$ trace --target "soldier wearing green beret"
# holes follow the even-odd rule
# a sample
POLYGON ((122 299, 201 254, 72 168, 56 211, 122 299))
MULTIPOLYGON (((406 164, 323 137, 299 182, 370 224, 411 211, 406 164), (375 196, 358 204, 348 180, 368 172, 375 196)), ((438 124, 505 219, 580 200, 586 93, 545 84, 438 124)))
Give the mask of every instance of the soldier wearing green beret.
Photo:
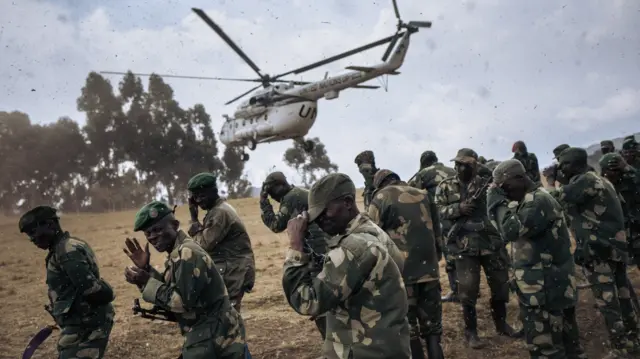
MULTIPOLYGON (((407 183, 411 186, 425 190, 430 194, 432 203, 435 203, 434 198, 438 184, 447 178, 454 176, 456 173, 454 169, 446 166, 439 162, 435 152, 431 151, 426 151, 421 155, 420 162, 421 170, 407 183)), ((455 268, 455 262, 452 256, 446 256, 446 246, 443 246, 446 260, 446 270, 450 287, 450 291, 440 299, 445 302, 458 302, 458 290, 456 273, 455 268)))
MULTIPOLYGON (((409 328, 407 320, 407 297, 402 279, 402 272, 393 256, 392 252, 400 253, 386 233, 358 210, 355 200, 355 185, 346 174, 334 173, 322 178, 313 185, 309 193, 309 210, 290 220, 287 229, 290 245, 285 259, 282 284, 288 302, 295 311, 303 315, 314 316, 327 312, 327 333, 323 349, 324 358, 331 359, 351 358, 410 359, 409 328), (310 223, 316 222, 323 231, 334 237, 327 241, 329 250, 321 273, 313 277, 309 269, 310 256, 303 249, 304 237, 310 223)), ((404 265, 400 256, 400 264, 404 265)))
POLYGON ((587 153, 584 149, 572 147, 563 151, 559 157, 559 169, 568 177, 569 183, 550 192, 565 208, 570 218, 571 227, 576 243, 574 259, 577 264, 582 266, 598 306, 605 320, 612 346, 611 357, 624 354, 628 351, 636 351, 637 325, 627 286, 628 281, 626 267, 628 244, 625 231, 623 210, 615 189, 610 182, 596 173, 588 170, 587 153))
MULTIPOLYGON (((303 212, 308 210, 308 190, 294 186, 289 184, 284 174, 278 171, 268 175, 263 183, 260 200, 261 216, 263 223, 275 233, 280 233, 286 230, 288 221, 303 212), (269 200, 269 196, 281 205, 277 214, 275 213, 269 200)), ((312 275, 316 276, 322 269, 325 255, 327 251, 327 244, 328 235, 321 230, 316 224, 310 224, 305 239, 305 252, 311 255, 313 259, 311 263, 312 275)), ((316 325, 324 341, 326 332, 326 315, 321 315, 315 318, 316 325)))
POLYGON ((525 168, 528 176, 530 177, 533 182, 539 186, 541 185, 540 172, 537 156, 533 153, 529 152, 526 145, 523 141, 516 141, 512 147, 512 151, 514 154, 513 158, 521 162, 525 168))
POLYGON ((415 188, 402 181, 395 172, 382 168, 375 174, 373 183, 375 191, 368 213, 372 221, 385 231, 404 255, 405 263, 402 274, 408 299, 408 319, 410 327, 410 340, 412 359, 425 359, 420 337, 424 339, 427 346, 427 358, 432 359, 442 359, 444 356, 441 345, 442 325, 442 311, 439 266, 438 262, 442 257, 442 236, 439 215, 432 198, 427 191, 415 188))
POLYGON ((514 276, 512 285, 518 298, 525 336, 531 358, 563 359, 568 358, 586 358, 580 342, 575 309, 577 298, 574 261, 571 252, 571 241, 561 206, 553 197, 533 183, 526 173, 524 166, 518 160, 510 159, 499 164, 493 174, 494 181, 487 193, 487 211, 493 224, 499 231, 503 240, 511 244, 511 255, 514 276))
POLYGON ((634 135, 631 135, 624 138, 622 146, 621 154, 627 163, 631 166, 638 171, 640 171, 640 146, 636 139, 634 135))
POLYGON ((477 175, 477 152, 468 148, 461 148, 453 160, 455 164, 456 175, 441 182, 436 189, 435 202, 438 208, 443 229, 443 233, 447 233, 447 255, 455 264, 458 280, 459 299, 462 305, 465 328, 465 339, 470 348, 478 349, 485 345, 478 336, 476 304, 480 288, 480 269, 483 268, 491 290, 491 309, 496 330, 499 334, 514 338, 522 337, 523 333, 515 330, 506 322, 507 310, 506 305, 509 298, 508 275, 508 259, 500 236, 487 217, 485 197, 486 189, 490 180, 477 175))
POLYGON ((360 153, 356 156, 354 161, 358 167, 359 171, 362 175, 365 181, 365 185, 363 194, 364 200, 364 205, 365 211, 367 210, 373 194, 373 177, 378 170, 375 163, 375 158, 373 152, 369 150, 367 150, 360 153))
POLYGON ((191 226, 188 234, 209 253, 219 270, 225 282, 232 304, 239 313, 241 309, 241 303, 245 293, 251 292, 255 281, 255 261, 250 238, 243 222, 233 207, 224 199, 219 196, 216 177, 210 173, 204 172, 191 177, 187 185, 190 195, 190 207, 197 206, 207 211, 201 224, 198 219, 197 212, 191 209, 191 226))
POLYGON ((613 141, 609 140, 604 140, 600 142, 601 152, 603 155, 616 152, 616 149, 614 144, 613 141))
POLYGON ((613 184, 621 199, 621 203, 624 215, 629 245, 629 252, 635 265, 640 266, 640 173, 632 167, 627 164, 620 154, 616 153, 609 153, 600 158, 599 164, 601 169, 601 174, 613 184))
POLYGON ((125 275, 127 282, 137 285, 141 292, 144 300, 176 314, 181 332, 185 339, 182 350, 182 358, 186 359, 215 358, 220 357, 242 359, 246 358, 245 328, 241 317, 231 304, 224 282, 215 266, 211 257, 181 229, 172 209, 162 202, 154 201, 142 207, 136 214, 133 231, 142 231, 148 241, 143 250, 136 238, 125 240, 125 252, 135 265, 126 268, 125 275), (149 242, 159 252, 168 254, 163 273, 156 271, 150 264, 149 242))
POLYGON ((84 241, 72 236, 61 228, 56 209, 49 206, 38 206, 23 214, 19 220, 19 231, 27 235, 32 243, 42 250, 47 250, 46 265, 48 293, 50 304, 46 308, 61 329, 61 333, 57 346, 59 359, 86 358, 103 358, 114 322, 114 308, 111 303, 115 298, 113 289, 100 275, 97 259, 89 244, 84 241))

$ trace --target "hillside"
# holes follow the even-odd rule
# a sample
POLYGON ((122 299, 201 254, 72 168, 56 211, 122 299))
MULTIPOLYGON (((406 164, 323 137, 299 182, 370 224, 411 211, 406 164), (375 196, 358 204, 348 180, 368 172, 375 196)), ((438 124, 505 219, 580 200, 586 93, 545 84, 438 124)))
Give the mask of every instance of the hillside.
MULTIPOLYGON (((585 148, 588 154, 589 154, 588 163, 597 170, 599 169, 598 161, 602 155, 600 148, 600 143, 596 143, 585 148)), ((612 140, 614 144, 616 149, 621 149, 624 137, 613 138, 612 140)), ((640 132, 635 133, 636 139, 640 139, 640 132)))

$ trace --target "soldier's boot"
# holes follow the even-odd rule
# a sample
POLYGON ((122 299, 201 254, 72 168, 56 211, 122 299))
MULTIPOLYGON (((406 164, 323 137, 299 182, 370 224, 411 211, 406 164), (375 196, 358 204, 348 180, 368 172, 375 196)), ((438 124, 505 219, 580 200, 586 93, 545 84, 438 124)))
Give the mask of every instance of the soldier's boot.
POLYGON ((491 310, 497 333, 500 335, 506 336, 512 338, 520 338, 524 337, 524 330, 522 329, 517 331, 510 326, 506 321, 507 315, 507 310, 506 301, 497 301, 491 300, 491 310))
POLYGON ((447 274, 451 290, 444 296, 441 297, 441 301, 444 302, 457 302, 459 301, 458 296, 458 286, 457 282, 456 273, 454 272, 448 272, 447 274))
POLYGON ((470 348, 474 349, 478 349, 483 348, 485 344, 479 339, 477 332, 477 314, 475 306, 471 305, 463 305, 463 315, 465 324, 464 337, 467 344, 470 348))
POLYGON ((444 359, 444 356, 441 344, 441 335, 431 335, 424 338, 427 346, 427 353, 428 359, 444 359))
POLYGON ((419 337, 415 337, 410 339, 411 358, 414 359, 425 359, 425 356, 421 341, 419 337))

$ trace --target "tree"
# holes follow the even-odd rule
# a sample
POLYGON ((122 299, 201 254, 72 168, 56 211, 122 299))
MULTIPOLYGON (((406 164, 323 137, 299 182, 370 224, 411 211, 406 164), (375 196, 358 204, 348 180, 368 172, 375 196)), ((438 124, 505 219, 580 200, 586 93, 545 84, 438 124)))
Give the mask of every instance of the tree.
POLYGON ((313 149, 308 153, 303 149, 303 145, 295 141, 293 147, 286 150, 283 157, 285 163, 296 170, 301 177, 304 186, 309 187, 320 178, 332 172, 337 172, 338 166, 329 159, 325 146, 317 137, 310 139, 314 144, 313 149))
POLYGON ((242 175, 243 173, 245 162, 241 160, 242 154, 242 149, 235 147, 226 147, 223 156, 223 160, 225 167, 221 177, 222 181, 226 183, 228 188, 228 198, 240 198, 249 197, 251 194, 251 184, 247 177, 242 175))

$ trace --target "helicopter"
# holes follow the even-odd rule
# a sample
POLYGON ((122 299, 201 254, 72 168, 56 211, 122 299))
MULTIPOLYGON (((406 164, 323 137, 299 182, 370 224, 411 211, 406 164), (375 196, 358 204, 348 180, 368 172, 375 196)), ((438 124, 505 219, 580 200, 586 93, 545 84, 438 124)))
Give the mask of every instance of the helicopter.
MULTIPOLYGON (((393 35, 308 65, 273 76, 263 74, 259 68, 203 10, 195 8, 191 9, 239 55, 259 77, 254 79, 172 75, 166 74, 158 76, 170 78, 254 82, 260 83, 224 104, 228 105, 252 93, 250 97, 239 104, 232 116, 223 114, 224 122, 218 137, 225 146, 245 147, 252 151, 261 143, 267 143, 291 139, 300 144, 306 153, 313 151, 314 143, 304 138, 314 124, 318 113, 317 101, 322 98, 329 100, 338 99, 340 91, 348 88, 377 89, 381 86, 360 85, 368 80, 385 75, 397 75, 401 73, 396 70, 403 64, 410 41, 410 36, 423 28, 430 28, 432 23, 428 21, 411 21, 405 24, 401 19, 396 0, 392 0, 397 22, 397 30, 393 35), (323 80, 310 82, 282 79, 288 75, 297 75, 321 66, 382 45, 389 43, 382 57, 382 63, 371 66, 348 66, 346 73, 329 77, 327 71, 323 80)), ((243 150, 241 161, 249 161, 249 155, 243 150)), ((103 74, 125 74, 124 72, 102 71, 103 74)), ((133 73, 138 76, 151 76, 151 74, 133 73)))

